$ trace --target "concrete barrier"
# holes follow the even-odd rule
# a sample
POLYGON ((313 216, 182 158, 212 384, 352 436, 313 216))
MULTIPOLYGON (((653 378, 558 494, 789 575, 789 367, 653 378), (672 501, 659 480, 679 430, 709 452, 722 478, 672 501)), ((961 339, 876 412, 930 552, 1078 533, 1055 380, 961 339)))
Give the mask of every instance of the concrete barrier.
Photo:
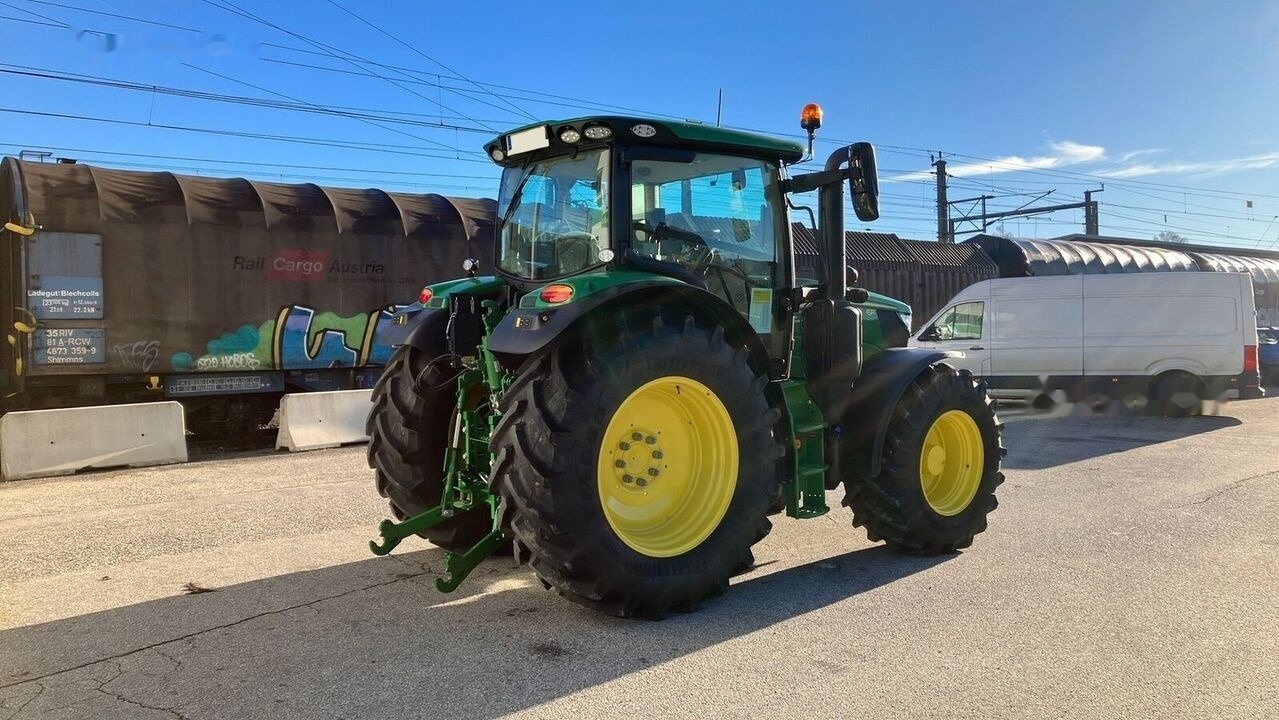
POLYGON ((0 416, 0 478, 11 480, 72 474, 81 469, 178 463, 187 461, 183 407, 177 402, 149 403, 13 412, 0 416))
POLYGON ((276 448, 286 448, 293 452, 335 447, 346 444, 367 442, 364 426, 371 407, 371 389, 325 392, 293 393, 283 396, 280 407, 278 432, 276 448))

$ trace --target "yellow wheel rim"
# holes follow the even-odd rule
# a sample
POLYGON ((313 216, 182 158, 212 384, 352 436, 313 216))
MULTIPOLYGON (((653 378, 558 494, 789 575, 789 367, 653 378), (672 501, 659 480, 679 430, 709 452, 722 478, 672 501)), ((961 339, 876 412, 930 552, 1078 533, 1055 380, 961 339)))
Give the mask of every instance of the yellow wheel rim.
POLYGON ((941 414, 933 423, 926 434, 920 458, 920 474, 922 490, 927 502, 936 513, 945 516, 953 516, 967 508, 979 490, 984 468, 984 447, 981 432, 973 418, 962 410, 951 410, 941 414))
POLYGON ((652 557, 674 557, 692 550, 709 537, 722 520, 734 495, 739 468, 739 450, 733 421, 723 403, 709 387, 682 376, 667 376, 644 384, 623 400, 604 431, 598 459, 598 490, 604 516, 620 540, 639 553, 652 557))

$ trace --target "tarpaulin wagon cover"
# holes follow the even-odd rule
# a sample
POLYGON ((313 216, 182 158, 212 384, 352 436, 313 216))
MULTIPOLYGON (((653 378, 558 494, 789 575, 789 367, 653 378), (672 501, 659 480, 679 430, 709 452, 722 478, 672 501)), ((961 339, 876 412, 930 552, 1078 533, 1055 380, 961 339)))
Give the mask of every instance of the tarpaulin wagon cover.
POLYGON ((357 368, 381 365, 391 352, 380 336, 397 305, 413 302, 424 283, 460 275, 462 261, 470 256, 487 264, 492 248, 494 201, 488 200, 176 175, 168 172, 131 172, 67 163, 37 163, 5 157, 0 165, 0 213, 7 223, 0 261, 0 317, 6 337, 0 349, 0 388, 10 395, 46 377, 131 375, 185 376, 226 373, 357 368))

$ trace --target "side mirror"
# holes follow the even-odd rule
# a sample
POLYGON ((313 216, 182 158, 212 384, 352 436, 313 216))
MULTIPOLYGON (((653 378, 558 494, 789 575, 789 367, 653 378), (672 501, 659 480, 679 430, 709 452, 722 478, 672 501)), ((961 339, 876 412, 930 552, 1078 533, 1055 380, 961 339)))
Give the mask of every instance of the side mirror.
POLYGON ((879 219, 877 167, 874 147, 870 143, 859 142, 851 145, 849 169, 849 181, 852 201, 857 217, 862 221, 868 222, 879 219))
POLYGON ((939 340, 936 326, 930 326, 921 332, 917 339, 921 341, 935 341, 939 340))
POLYGON ((854 266, 847 266, 846 271, 846 283, 850 286, 856 286, 859 281, 859 272, 854 266))
POLYGON ((863 288, 854 287, 848 289, 845 296, 846 300, 853 303, 859 304, 867 302, 869 299, 869 292, 863 288))

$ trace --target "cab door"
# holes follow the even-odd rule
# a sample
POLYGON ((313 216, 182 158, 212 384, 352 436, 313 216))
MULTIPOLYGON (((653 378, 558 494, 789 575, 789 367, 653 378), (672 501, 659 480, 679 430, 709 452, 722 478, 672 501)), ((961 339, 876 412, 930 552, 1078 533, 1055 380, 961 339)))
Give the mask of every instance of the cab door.
POLYGON ((989 324, 986 317, 987 303, 981 299, 957 303, 944 310, 933 323, 921 329, 912 341, 911 345, 949 352, 954 354, 947 362, 959 368, 968 370, 979 376, 989 375, 991 368, 991 350, 987 340, 989 324))

